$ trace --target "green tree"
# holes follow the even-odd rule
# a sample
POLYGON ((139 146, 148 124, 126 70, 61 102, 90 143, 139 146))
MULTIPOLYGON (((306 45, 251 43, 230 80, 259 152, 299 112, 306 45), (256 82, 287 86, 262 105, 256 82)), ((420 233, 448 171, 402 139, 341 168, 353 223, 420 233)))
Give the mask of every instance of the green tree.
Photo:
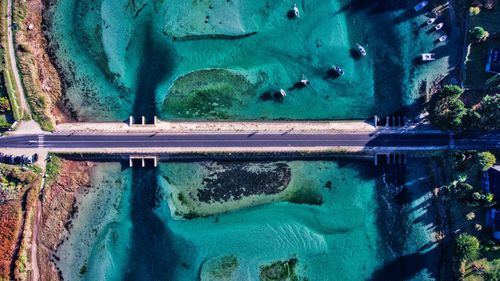
POLYGON ((5 113, 5 112, 10 110, 10 105, 9 100, 5 97, 0 97, 0 113, 5 113))
POLYGON ((459 98, 463 94, 464 90, 458 86, 454 85, 445 85, 442 90, 434 95, 429 103, 428 109, 429 111, 429 121, 435 126, 443 130, 457 130, 461 128, 462 124, 462 118, 466 115, 467 111, 464 104, 459 98))
POLYGON ((477 26, 470 31, 470 34, 475 41, 478 42, 485 41, 489 36, 489 34, 483 27, 477 26))
POLYGON ((462 233, 456 237, 454 250, 455 254, 455 258, 456 258, 458 262, 473 261, 478 259, 480 255, 480 243, 477 237, 464 233, 462 233))
POLYGON ((492 96, 486 95, 482 100, 478 109, 478 113, 481 117, 481 128, 488 130, 500 130, 500 93, 492 96))
POLYGON ((481 123, 481 115, 477 112, 473 110, 469 109, 468 109, 462 119, 462 127, 464 130, 473 131, 478 130, 482 128, 481 123))
POLYGON ((490 152, 480 152, 477 157, 479 166, 482 171, 486 171, 492 167, 496 162, 496 157, 490 152))
POLYGON ((494 268, 494 269, 489 270, 483 273, 483 276, 482 276, 485 281, 499 281, 500 279, 500 272, 498 269, 494 268))

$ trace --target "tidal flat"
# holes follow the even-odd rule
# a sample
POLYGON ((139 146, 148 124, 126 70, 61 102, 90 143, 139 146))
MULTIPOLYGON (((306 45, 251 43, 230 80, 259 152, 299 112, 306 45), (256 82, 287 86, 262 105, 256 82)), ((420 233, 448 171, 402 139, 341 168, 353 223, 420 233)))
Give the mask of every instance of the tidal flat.
POLYGON ((430 203, 431 195, 427 177, 421 169, 413 169, 424 165, 419 160, 406 169, 375 169, 370 161, 338 161, 228 162, 160 163, 158 168, 126 168, 118 163, 96 163, 91 172, 91 182, 77 198, 75 206, 78 211, 72 216, 68 229, 62 235, 63 242, 55 252, 53 261, 65 280, 264 280, 281 276, 283 280, 383 280, 388 276, 393 276, 398 280, 432 280, 438 270, 439 249, 434 242, 433 229, 434 213, 430 203), (210 186, 211 190, 219 188, 217 180, 208 185, 207 179, 214 180, 236 175, 239 183, 251 182, 253 186, 244 185, 245 191, 235 182, 220 181, 233 192, 231 198, 219 197, 215 192, 206 200, 196 196, 210 186), (188 209, 182 210, 182 204, 171 199, 181 193, 192 199, 188 209), (312 203, 301 196, 315 194, 321 199, 312 203), (182 216, 190 211, 206 213, 202 216, 182 216), (295 190, 308 190, 297 194, 295 190), (291 193, 296 200, 288 199, 291 193), (399 200, 403 192, 405 200, 399 200))
POLYGON ((410 12, 414 1, 349 1, 345 0, 305 1, 297 2, 301 17, 292 19, 287 16, 295 3, 287 1, 202 0, 188 1, 69 0, 65 1, 50 1, 44 13, 50 52, 64 83, 64 99, 62 103, 75 119, 85 121, 97 121, 126 120, 130 115, 151 117, 155 115, 166 120, 243 120, 366 119, 376 114, 381 116, 415 107, 417 98, 455 62, 445 43, 435 43, 438 34, 430 33, 422 25, 427 19, 424 15, 410 12), (415 60, 420 54, 435 50, 438 61, 431 64, 416 64, 415 60), (347 73, 341 77, 331 77, 331 65, 340 65, 347 73), (367 57, 360 57, 355 48, 355 42, 364 45, 368 53, 367 57), (297 83, 305 77, 311 83, 305 87, 297 83), (280 88, 287 92, 286 98, 280 95, 280 88))

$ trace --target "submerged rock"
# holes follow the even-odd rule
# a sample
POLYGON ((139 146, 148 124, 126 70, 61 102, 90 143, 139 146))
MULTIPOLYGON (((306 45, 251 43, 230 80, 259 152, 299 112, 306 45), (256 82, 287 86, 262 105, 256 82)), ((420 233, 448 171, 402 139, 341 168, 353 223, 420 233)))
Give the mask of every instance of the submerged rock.
POLYGON ((226 119, 231 118, 233 109, 245 104, 253 95, 255 89, 245 76, 225 69, 212 69, 192 72, 178 78, 170 89, 163 105, 163 111, 178 117, 191 118, 226 119))
POLYGON ((217 257, 209 260, 203 263, 200 274, 200 281, 227 281, 234 280, 235 274, 239 266, 239 261, 237 257, 233 256, 224 256, 222 257, 217 257))
POLYGON ((291 281, 306 280, 303 278, 298 277, 295 271, 296 266, 298 262, 297 258, 293 258, 286 261, 278 261, 273 263, 269 265, 261 266, 260 271, 260 278, 259 276, 260 281, 291 281))

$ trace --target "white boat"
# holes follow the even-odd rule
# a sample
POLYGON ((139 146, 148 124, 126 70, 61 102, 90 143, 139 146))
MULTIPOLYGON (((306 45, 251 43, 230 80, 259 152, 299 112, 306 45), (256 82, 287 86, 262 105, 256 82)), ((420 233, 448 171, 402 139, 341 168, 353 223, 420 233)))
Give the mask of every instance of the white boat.
POLYGON ((356 43, 357 48, 359 52, 362 56, 366 56, 367 55, 366 51, 363 46, 359 45, 361 44, 356 43))
POLYGON ((296 4, 294 4, 293 12, 294 12, 295 17, 299 18, 300 17, 300 13, 298 8, 296 4))
POLYGON ((437 39, 441 42, 443 42, 447 40, 447 35, 444 35, 438 38, 440 39, 437 39))
POLYGON ((440 23, 435 26, 435 30, 440 30, 444 25, 444 23, 440 23))
POLYGON ((286 94, 285 90, 281 89, 280 88, 280 93, 284 98, 286 95, 286 94))
POLYGON ((435 22, 436 18, 429 18, 431 19, 427 20, 427 24, 429 25, 435 22))
POLYGON ((333 65, 332 68, 339 76, 343 76, 345 73, 343 69, 336 65, 333 65))
POLYGON ((429 1, 424 1, 422 2, 421 2, 414 7, 415 12, 416 11, 419 11, 420 10, 426 6, 427 6, 428 2, 429 1))
POLYGON ((434 55, 436 54, 433 53, 422 53, 421 56, 421 60, 424 61, 434 61, 435 59, 434 55))

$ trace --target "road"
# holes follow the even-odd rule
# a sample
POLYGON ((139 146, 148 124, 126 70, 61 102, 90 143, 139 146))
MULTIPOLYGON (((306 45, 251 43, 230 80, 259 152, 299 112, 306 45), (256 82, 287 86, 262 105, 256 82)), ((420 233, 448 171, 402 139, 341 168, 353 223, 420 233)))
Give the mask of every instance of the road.
POLYGON ((19 71, 17 65, 14 42, 14 37, 12 27, 12 0, 8 0, 7 24, 8 26, 8 45, 9 59, 12 70, 14 77, 14 81, 19 92, 16 95, 16 99, 19 99, 20 104, 19 104, 21 116, 25 112, 30 112, 28 104, 26 100, 23 86, 19 75, 19 71))
POLYGON ((266 147, 268 148, 277 147, 336 147, 399 148, 420 147, 424 150, 441 148, 452 145, 455 149, 472 149, 485 150, 500 149, 500 142, 498 136, 481 136, 477 135, 461 136, 454 136, 451 142, 449 134, 405 133, 373 134, 366 133, 348 134, 289 134, 191 134, 187 135, 177 134, 139 134, 91 135, 69 134, 27 135, 4 137, 0 138, 0 147, 21 148, 39 148, 56 149, 60 148, 73 149, 77 152, 79 148, 100 148, 104 149, 121 148, 230 148, 266 147))

